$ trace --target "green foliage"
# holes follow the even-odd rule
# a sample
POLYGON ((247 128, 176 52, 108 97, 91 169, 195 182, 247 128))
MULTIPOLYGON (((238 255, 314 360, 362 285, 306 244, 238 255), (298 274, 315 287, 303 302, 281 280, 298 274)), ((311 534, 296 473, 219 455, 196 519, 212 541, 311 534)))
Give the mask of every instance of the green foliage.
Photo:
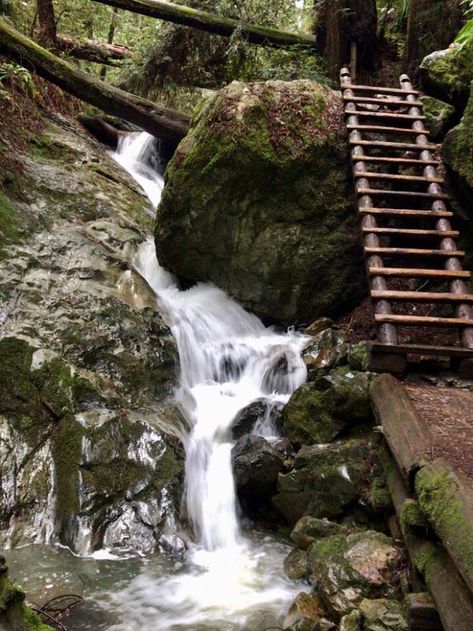
POLYGON ((0 99, 5 99, 10 100, 10 91, 6 89, 7 86, 10 90, 20 92, 25 95, 32 96, 34 95, 34 85, 32 77, 28 70, 16 63, 12 62, 7 62, 3 63, 0 63, 0 99))

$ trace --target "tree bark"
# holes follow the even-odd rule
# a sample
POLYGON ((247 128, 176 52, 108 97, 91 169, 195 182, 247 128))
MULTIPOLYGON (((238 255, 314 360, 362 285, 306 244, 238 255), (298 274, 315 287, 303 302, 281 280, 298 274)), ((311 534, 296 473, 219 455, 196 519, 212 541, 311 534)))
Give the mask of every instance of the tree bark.
POLYGON ((103 82, 88 75, 40 46, 19 32, 4 19, 0 17, 0 51, 14 58, 31 71, 32 67, 38 74, 74 96, 112 115, 120 117, 142 128, 152 134, 175 143, 179 142, 188 131, 190 119, 187 115, 166 108, 103 82))
POLYGON ((39 26, 37 39, 40 44, 48 48, 55 48, 57 43, 56 24, 54 11, 53 0, 37 0, 37 11, 39 26))
POLYGON ((130 49, 125 46, 111 44, 107 44, 93 40, 80 41, 68 36, 62 35, 57 35, 57 46, 60 50, 77 59, 108 65, 116 65, 116 61, 122 61, 130 55, 130 49))
POLYGON ((100 3, 159 19, 228 37, 232 36, 235 30, 239 30, 251 43, 275 47, 284 47, 297 45, 305 47, 314 47, 315 39, 312 35, 291 33, 264 26, 248 24, 235 19, 221 17, 205 11, 171 3, 163 0, 93 0, 100 3))

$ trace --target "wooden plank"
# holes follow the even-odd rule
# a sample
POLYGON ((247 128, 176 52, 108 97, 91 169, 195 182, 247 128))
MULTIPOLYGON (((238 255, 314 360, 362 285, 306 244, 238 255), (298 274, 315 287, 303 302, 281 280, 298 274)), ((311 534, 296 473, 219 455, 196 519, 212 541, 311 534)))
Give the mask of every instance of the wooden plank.
POLYGON ((371 349, 373 353, 393 354, 396 355, 402 353, 429 356, 444 356, 469 358, 473 357, 473 350, 458 346, 444 346, 420 344, 405 344, 389 345, 378 342, 373 342, 371 345, 371 349))
POLYGON ((451 238, 455 238, 459 236, 459 232, 452 230, 447 231, 437 230, 408 229, 402 228, 366 227, 362 227, 362 231, 365 235, 367 233, 393 235, 404 235, 410 237, 430 237, 451 238))
POLYGON ((409 128, 400 128, 388 126, 369 125, 357 124, 359 125, 351 124, 347 124, 347 130, 358 130, 362 132, 385 133, 389 133, 410 134, 418 136, 419 134, 428 135, 431 133, 427 131, 420 132, 416 130, 409 128))
POLYGON ((377 147, 384 148, 422 151, 429 150, 433 151, 437 150, 437 145, 432 144, 428 145, 419 145, 411 143, 392 142, 384 141, 359 141, 349 140, 350 145, 373 147, 377 147))
MULTIPOLYGON (((427 178, 423 176, 402 175, 382 173, 361 171, 354 171, 354 177, 363 177, 369 179, 374 179, 394 181, 419 182, 422 183, 444 183, 444 179, 440 177, 432 178, 427 178)), ((363 158, 359 160, 354 160, 354 162, 363 162, 363 158)))
POLYGON ((348 85, 344 85, 342 89, 363 90, 361 91, 375 92, 398 95, 398 94, 403 95, 411 94, 415 95, 419 94, 419 91, 413 90, 406 90, 398 88, 382 87, 361 85, 355 84, 350 84, 348 85))
POLYGON ((424 424, 420 422, 414 407, 406 391, 400 382, 389 374, 384 374, 375 378, 370 389, 370 397, 376 421, 383 428, 383 434, 406 481, 413 482, 413 477, 417 471, 431 460, 431 438, 424 424))
POLYGON ((419 505, 433 527, 471 592, 473 592, 473 492, 471 481, 465 478, 458 472, 445 460, 440 458, 434 461, 418 472, 415 482, 415 487, 419 500, 419 505))
POLYGON ((473 294, 456 294, 448 292, 433 292, 411 291, 401 291, 387 290, 385 291, 371 291, 371 297, 376 300, 383 299, 389 300, 415 302, 419 301, 428 303, 433 302, 473 302, 473 294))
POLYGON ((386 156, 382 157, 374 156, 364 156, 361 158, 357 159, 356 156, 352 156, 352 158, 355 162, 360 161, 371 163, 378 163, 382 164, 386 163, 404 166, 426 166, 431 165, 433 166, 442 164, 439 161, 434 159, 428 160, 409 158, 403 158, 392 156, 386 156))
POLYGON ((359 212, 363 214, 383 215, 396 217, 397 216, 420 217, 445 218, 454 216, 452 211, 436 211, 428 210, 406 209, 378 208, 359 207, 359 212))
POLYGON ((396 314, 375 314, 375 321, 381 323, 391 322, 399 325, 410 326, 433 326, 452 327, 473 326, 473 320, 462 318, 449 318, 445 317, 425 316, 402 315, 396 314))
MULTIPOLYGON (((373 111, 364 111, 356 110, 356 111, 356 116, 361 117, 388 118, 403 120, 418 121, 425 121, 427 117, 407 114, 401 114, 397 112, 391 112, 387 111, 383 112, 373 111)), ((344 112, 347 115, 353 115, 355 114, 352 110, 345 109, 344 112)))
POLYGON ((413 248, 401 248, 379 247, 365 247, 364 250, 365 254, 374 255, 391 255, 395 256, 399 255, 418 256, 449 257, 448 258, 454 257, 457 258, 464 257, 465 253, 464 251, 450 251, 429 249, 413 248))
POLYGON ((451 199, 449 195, 442 193, 419 192, 413 191, 405 191, 382 189, 357 188, 357 194, 362 195, 370 195, 368 196, 376 195, 399 196, 419 198, 428 199, 442 199, 449 200, 451 199))
POLYGON ((459 271, 427 269, 421 268, 408 268, 376 267, 368 267, 368 273, 373 276, 383 276, 415 278, 425 278, 448 279, 458 278, 467 279, 471 277, 471 272, 463 270, 459 271))
POLYGON ((344 101, 350 102, 361 103, 366 103, 382 105, 401 105, 407 107, 416 106, 420 108, 422 107, 422 102, 418 101, 412 103, 408 101, 404 100, 394 99, 382 99, 366 97, 362 97, 348 96, 345 93, 343 96, 344 101))

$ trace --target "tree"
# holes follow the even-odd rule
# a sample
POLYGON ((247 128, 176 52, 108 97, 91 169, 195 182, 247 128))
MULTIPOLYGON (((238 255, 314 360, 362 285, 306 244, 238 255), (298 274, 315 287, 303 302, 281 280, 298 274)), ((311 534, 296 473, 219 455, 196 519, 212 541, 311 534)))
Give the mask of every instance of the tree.
POLYGON ((47 48, 54 49, 57 45, 56 21, 54 11, 53 0, 37 0, 37 12, 39 27, 37 33, 37 39, 40 44, 47 48))

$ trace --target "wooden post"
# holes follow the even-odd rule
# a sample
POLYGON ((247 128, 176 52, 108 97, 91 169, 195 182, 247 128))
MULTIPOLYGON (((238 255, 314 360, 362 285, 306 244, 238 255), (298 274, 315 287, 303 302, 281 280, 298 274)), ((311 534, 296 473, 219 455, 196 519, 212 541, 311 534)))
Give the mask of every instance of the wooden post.
MULTIPOLYGON (((397 335, 395 325, 388 323, 379 325, 379 338, 382 343, 393 345, 397 344, 397 335)), ((362 145, 355 145, 352 151, 353 169, 355 173, 367 171, 366 164, 363 160, 364 152, 362 145)), ((340 72, 340 78, 341 86, 344 96, 349 97, 355 96, 350 87, 352 82, 349 68, 343 68, 340 72)), ((372 276, 369 281, 371 290, 378 291, 387 291, 387 284, 385 278, 381 276, 372 276)), ((374 313, 379 314, 392 314, 391 304, 385 300, 379 300, 374 302, 374 313)), ((350 111, 348 124, 358 126, 360 121, 357 115, 355 102, 347 101, 346 110, 350 111)), ((380 247, 379 237, 374 233, 366 233, 364 237, 364 247, 380 247)), ((363 213, 362 222, 362 228, 377 228, 376 216, 368 213, 363 213)), ((385 267, 380 256, 369 256, 366 261, 367 266, 379 268, 385 267)), ((373 208, 373 201, 369 195, 362 195, 358 201, 359 208, 373 208)), ((359 178, 356 183, 356 189, 370 188, 367 178, 359 178)), ((361 133, 355 128, 350 134, 350 141, 361 141, 361 133)))
MULTIPOLYGON (((472 320, 472 327, 462 327, 460 334, 461 343, 465 348, 473 349, 473 308, 468 304, 460 304, 455 309, 455 317, 472 320)), ((429 145, 424 124, 421 119, 413 123, 413 129, 417 131, 416 145, 429 145)), ((460 279, 450 281, 450 291, 455 294, 468 294, 468 288, 465 282, 460 279)), ((462 265, 457 257, 448 257, 444 266, 447 271, 462 271, 462 265)), ((441 239, 440 249, 447 252, 458 250, 455 242, 451 237, 441 239)), ((451 231, 450 221, 444 217, 436 222, 436 229, 440 231, 451 231)), ((413 89, 412 83, 408 75, 404 74, 399 78, 402 89, 408 91, 413 89)), ((424 176, 429 179, 436 179, 438 175, 436 167, 428 165, 424 169, 424 176)), ((434 201, 431 207, 432 211, 443 211, 447 210, 445 202, 439 199, 434 201)), ((428 192, 434 194, 442 194, 442 187, 433 181, 428 188, 428 192)), ((420 157, 424 160, 432 160, 432 152, 427 149, 422 151, 420 157)), ((413 105, 409 110, 409 114, 417 116, 421 115, 420 109, 413 105)), ((406 94, 406 101, 416 101, 416 96, 412 94, 406 94)))

